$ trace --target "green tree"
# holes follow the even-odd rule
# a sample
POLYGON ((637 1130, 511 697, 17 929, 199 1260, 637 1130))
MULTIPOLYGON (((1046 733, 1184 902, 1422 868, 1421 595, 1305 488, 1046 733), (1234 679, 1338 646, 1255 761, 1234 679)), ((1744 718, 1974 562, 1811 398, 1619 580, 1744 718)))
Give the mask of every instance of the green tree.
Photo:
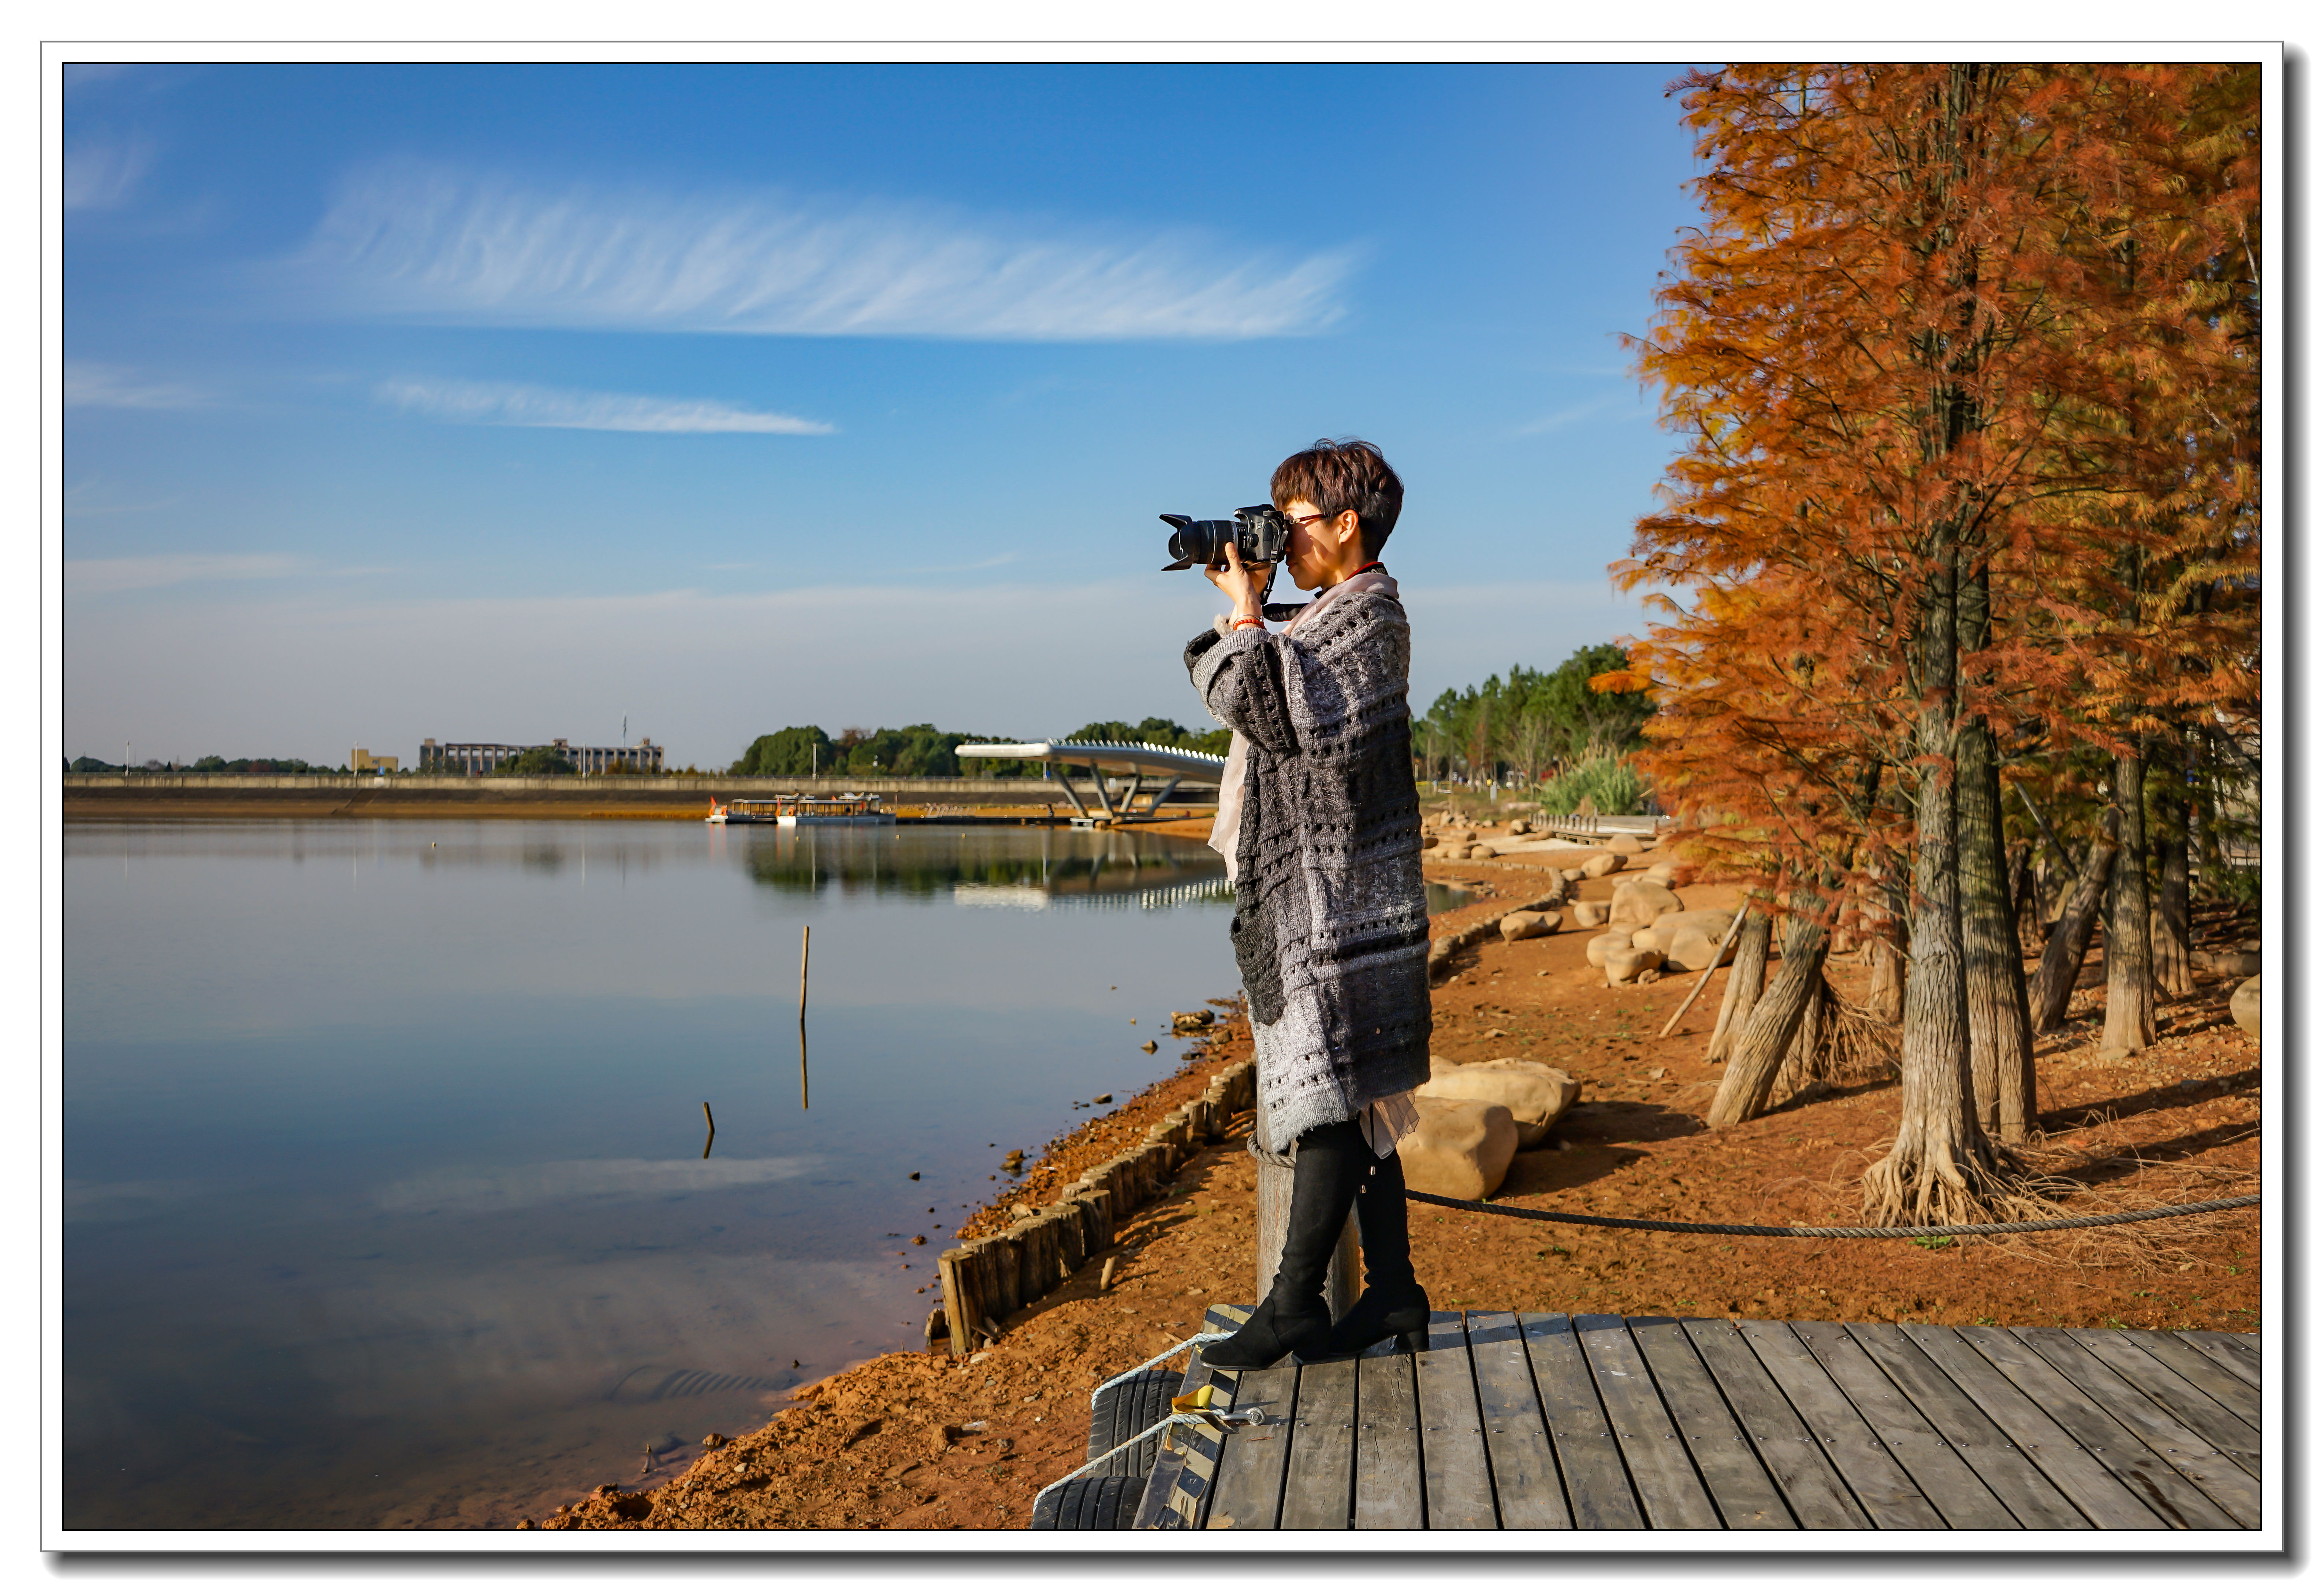
POLYGON ((791 727, 779 732, 758 736, 727 772, 732 775, 748 777, 795 777, 833 773, 839 763, 831 740, 818 726, 791 727))

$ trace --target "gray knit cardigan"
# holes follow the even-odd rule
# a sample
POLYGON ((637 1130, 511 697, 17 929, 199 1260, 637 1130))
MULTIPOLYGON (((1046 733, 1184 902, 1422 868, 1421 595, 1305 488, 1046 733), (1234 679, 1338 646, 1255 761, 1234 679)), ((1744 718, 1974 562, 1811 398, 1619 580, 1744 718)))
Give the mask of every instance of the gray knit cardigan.
POLYGON ((1232 940, 1250 1009, 1271 1151, 1283 1152, 1300 1133, 1359 1116, 1371 1102, 1413 1088, 1428 1079, 1427 910, 1420 865, 1420 816, 1411 763, 1407 676, 1410 627, 1398 600, 1370 590, 1340 597, 1290 635, 1250 627, 1223 636, 1210 629, 1188 643, 1185 661, 1207 709, 1246 739, 1246 776, 1238 842, 1232 940))

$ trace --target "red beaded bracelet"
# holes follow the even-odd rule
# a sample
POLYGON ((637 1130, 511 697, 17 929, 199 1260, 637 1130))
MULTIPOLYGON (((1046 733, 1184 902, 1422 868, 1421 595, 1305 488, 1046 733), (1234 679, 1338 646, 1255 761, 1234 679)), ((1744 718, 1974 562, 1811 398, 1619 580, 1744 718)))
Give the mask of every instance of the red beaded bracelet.
POLYGON ((1239 629, 1246 625, 1264 627, 1263 618, 1249 617, 1239 617, 1233 621, 1231 628, 1239 629))

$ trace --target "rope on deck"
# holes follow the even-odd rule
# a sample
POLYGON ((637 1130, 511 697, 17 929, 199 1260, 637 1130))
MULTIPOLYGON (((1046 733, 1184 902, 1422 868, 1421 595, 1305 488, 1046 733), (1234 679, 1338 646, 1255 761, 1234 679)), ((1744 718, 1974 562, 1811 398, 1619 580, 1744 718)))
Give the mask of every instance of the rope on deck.
MULTIPOLYGON (((1695 1234, 1794 1238, 1905 1238, 2002 1235, 2103 1227, 2174 1217, 2194 1216, 2259 1205, 2264 1198, 2256 1194, 2134 1211, 2006 1223, 1903 1227, 1807 1227, 1692 1223, 1526 1209, 1491 1202, 1465 1200, 1406 1189, 1407 1200, 1490 1215, 1591 1227, 1695 1234)), ((1254 1138, 1248 1142, 1250 1153, 1264 1164, 1294 1167, 1293 1158, 1264 1150, 1254 1138)))

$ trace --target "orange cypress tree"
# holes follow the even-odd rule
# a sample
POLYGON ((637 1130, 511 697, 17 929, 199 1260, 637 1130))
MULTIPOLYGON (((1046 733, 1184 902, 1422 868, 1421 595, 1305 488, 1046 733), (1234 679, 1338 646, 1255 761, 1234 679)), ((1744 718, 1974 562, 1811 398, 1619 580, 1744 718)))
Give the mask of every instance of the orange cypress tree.
MULTIPOLYGON (((1711 169, 1698 182, 1706 224, 1677 247, 1651 336, 1633 345, 1687 444, 1620 575, 1696 594, 1633 654, 1667 719, 1652 756, 1662 787, 1732 821, 1702 826, 1697 844, 1712 857, 1760 847, 1759 875, 1801 884, 1827 915, 1849 866, 1890 844, 1881 781, 1909 816, 1911 976, 1904 993, 1901 1121, 1894 1150, 1866 1176, 1868 1209, 1889 1218, 1967 1220, 2008 1194, 1990 1135, 2022 1136, 2031 1118, 2031 1034, 2007 894, 1994 727, 2045 718, 2069 736, 2117 736, 2093 690, 2135 673, 2135 652, 2098 634, 2103 614, 2154 617, 2152 605, 2078 596, 2094 564, 2092 531, 2135 498, 2148 526, 2187 510, 2161 431, 2124 423, 2152 394, 2186 390, 2203 338, 2118 270, 2122 243, 2090 218, 2146 217, 2171 185, 2166 97, 2125 72, 1941 64, 1903 67, 1747 67, 1683 79, 1684 106, 1711 169)), ((2156 282, 2181 282, 2203 247, 2183 243, 2156 282)))

